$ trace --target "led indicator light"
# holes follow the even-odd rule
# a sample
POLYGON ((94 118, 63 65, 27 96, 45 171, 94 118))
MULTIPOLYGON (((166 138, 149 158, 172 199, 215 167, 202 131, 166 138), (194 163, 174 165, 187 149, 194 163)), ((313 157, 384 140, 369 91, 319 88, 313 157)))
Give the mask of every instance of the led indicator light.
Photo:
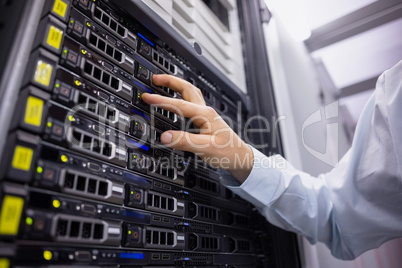
POLYGON ((50 261, 52 258, 52 252, 47 250, 43 252, 43 256, 45 260, 50 261))
POLYGON ((58 82, 56 85, 56 88, 59 88, 60 86, 60 84, 58 82))
POLYGON ((83 49, 81 51, 83 55, 84 53, 84 56, 87 52, 87 51, 83 49))
POLYGON ((68 161, 68 157, 66 155, 62 155, 61 157, 61 161, 65 163, 66 162, 68 161))
POLYGON ((75 120, 73 116, 71 115, 68 116, 69 121, 73 122, 75 120))
POLYGON ((52 203, 55 208, 59 208, 61 204, 59 200, 55 199, 54 199, 52 203))
POLYGON ((87 26, 90 27, 91 27, 91 26, 90 22, 87 22, 87 26))
POLYGON ((135 194, 133 193, 135 192, 131 191, 131 195, 135 194))
POLYGON ((130 236, 132 232, 130 231, 132 230, 128 231, 128 234, 130 234, 130 236))
POLYGON ((25 221, 27 225, 32 225, 33 223, 33 219, 31 217, 27 217, 25 221))
POLYGON ((47 125, 49 128, 52 127, 52 123, 51 122, 47 122, 47 125))
POLYGON ((70 21, 70 24, 73 24, 74 22, 74 20, 72 18, 70 21))
POLYGON ((63 55, 66 56, 68 51, 69 50, 65 49, 63 51, 63 55))
POLYGON ((37 168, 37 173, 41 174, 43 172, 43 168, 39 166, 37 168))
POLYGON ((78 86, 82 85, 80 84, 82 83, 78 80, 75 80, 75 84, 78 86))

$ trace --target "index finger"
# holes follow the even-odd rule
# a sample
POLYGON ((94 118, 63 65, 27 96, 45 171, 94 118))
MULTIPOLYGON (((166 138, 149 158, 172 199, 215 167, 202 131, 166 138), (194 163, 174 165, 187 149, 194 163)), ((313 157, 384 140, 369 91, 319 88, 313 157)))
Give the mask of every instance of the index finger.
POLYGON ((163 74, 157 74, 159 75, 154 74, 152 79, 154 84, 158 86, 164 86, 169 88, 181 94, 184 100, 198 104, 205 105, 205 101, 200 90, 196 87, 190 83, 180 78, 174 76, 163 74))
POLYGON ((156 106, 174 113, 180 116, 183 116, 189 118, 194 118, 194 124, 199 126, 206 123, 215 117, 216 113, 211 107, 200 105, 180 99, 176 99, 163 96, 155 94, 144 93, 142 96, 143 100, 150 105, 154 105, 156 106))

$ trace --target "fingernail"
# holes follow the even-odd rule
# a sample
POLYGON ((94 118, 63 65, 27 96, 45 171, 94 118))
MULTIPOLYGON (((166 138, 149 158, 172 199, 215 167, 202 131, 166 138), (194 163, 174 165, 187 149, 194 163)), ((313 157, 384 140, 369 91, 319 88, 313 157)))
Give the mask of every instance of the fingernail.
POLYGON ((168 132, 166 132, 162 134, 161 138, 161 142, 164 144, 170 144, 172 139, 172 134, 168 132))

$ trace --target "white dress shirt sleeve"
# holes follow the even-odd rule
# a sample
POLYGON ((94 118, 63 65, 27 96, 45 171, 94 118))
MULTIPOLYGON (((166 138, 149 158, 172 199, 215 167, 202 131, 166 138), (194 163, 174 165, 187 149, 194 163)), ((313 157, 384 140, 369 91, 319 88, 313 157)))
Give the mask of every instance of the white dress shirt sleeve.
POLYGON ((314 177, 296 169, 280 155, 267 157, 253 147, 254 159, 254 166, 247 180, 242 184, 227 176, 223 176, 223 183, 236 194, 251 202, 272 224, 305 236, 312 243, 323 242, 328 246, 335 257, 343 259, 353 259, 365 251, 379 246, 386 241, 402 236, 402 133, 402 61, 381 75, 377 82, 376 90, 367 103, 357 125, 352 146, 334 169, 328 173, 314 177))

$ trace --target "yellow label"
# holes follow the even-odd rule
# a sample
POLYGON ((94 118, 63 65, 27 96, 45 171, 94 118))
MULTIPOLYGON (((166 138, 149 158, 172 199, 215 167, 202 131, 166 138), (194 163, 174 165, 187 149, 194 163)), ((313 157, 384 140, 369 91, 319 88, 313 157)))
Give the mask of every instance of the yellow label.
POLYGON ((10 261, 8 259, 4 258, 0 258, 0 268, 9 268, 10 264, 10 261))
POLYGON ((48 35, 47 40, 47 44, 57 49, 57 51, 60 47, 60 46, 62 39, 63 34, 63 30, 61 30, 52 25, 53 26, 50 26, 48 35))
POLYGON ((6 195, 4 198, 0 218, 0 235, 17 235, 24 202, 23 198, 14 196, 6 195))
POLYGON ((47 63, 40 60, 39 60, 37 64, 37 65, 34 78, 35 81, 45 86, 49 86, 53 67, 52 65, 47 63))
POLYGON ((25 113, 24 122, 27 124, 39 127, 41 126, 42 116, 43 111, 44 101, 38 98, 32 96, 28 96, 27 103, 25 113))
POLYGON ((29 171, 30 169, 33 154, 33 150, 30 148, 25 147, 17 145, 15 149, 13 158, 12 162, 12 166, 13 168, 25 171, 29 171))
POLYGON ((55 2, 52 11, 57 14, 63 18, 65 17, 67 8, 67 4, 64 1, 60 0, 55 0, 55 2))

